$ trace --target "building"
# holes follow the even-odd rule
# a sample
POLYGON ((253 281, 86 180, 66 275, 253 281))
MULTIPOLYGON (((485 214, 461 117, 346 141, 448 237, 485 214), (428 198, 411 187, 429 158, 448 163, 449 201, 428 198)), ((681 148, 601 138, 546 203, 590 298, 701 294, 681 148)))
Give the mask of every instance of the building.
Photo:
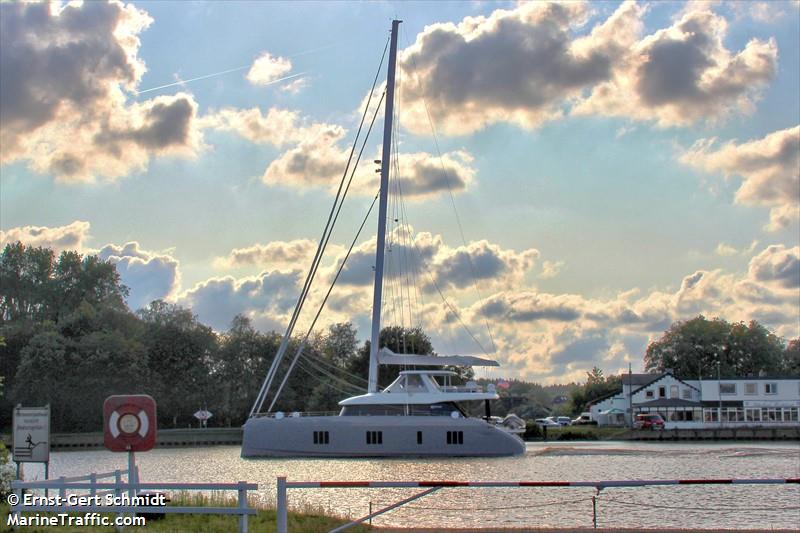
POLYGON ((667 428, 702 428, 800 425, 800 377, 753 377, 695 380, 680 380, 669 371, 661 374, 627 374, 622 376, 622 390, 594 401, 590 406, 591 417, 601 425, 630 425, 632 413, 658 413, 665 419, 667 428))

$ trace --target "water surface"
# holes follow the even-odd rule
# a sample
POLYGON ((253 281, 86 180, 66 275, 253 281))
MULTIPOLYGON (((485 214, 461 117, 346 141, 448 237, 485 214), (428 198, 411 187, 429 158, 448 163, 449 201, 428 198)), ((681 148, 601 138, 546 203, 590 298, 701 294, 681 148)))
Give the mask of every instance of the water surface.
MULTIPOLYGON (((777 478, 800 477, 800 446, 796 443, 655 443, 604 442, 598 443, 529 443, 525 456, 506 458, 396 459, 240 459, 238 446, 154 450, 137 456, 143 482, 256 482, 261 487, 256 497, 265 504, 274 504, 276 476, 283 475, 294 481, 345 480, 462 480, 483 481, 550 480, 555 481, 702 478, 777 478)), ((591 488, 522 488, 500 489, 455 488, 442 490, 372 521, 377 525, 444 527, 496 526, 565 527, 592 527, 592 496, 597 496, 598 527, 766 528, 800 528, 800 485, 715 485, 605 489, 599 495, 591 488)), ((414 494, 419 489, 289 489, 290 507, 312 507, 355 517, 366 515, 371 501, 376 509, 414 494)), ((126 467, 127 455, 98 450, 51 453, 51 477, 79 475, 93 471, 104 472, 126 467)), ((42 478, 41 471, 29 465, 26 478, 42 478)))

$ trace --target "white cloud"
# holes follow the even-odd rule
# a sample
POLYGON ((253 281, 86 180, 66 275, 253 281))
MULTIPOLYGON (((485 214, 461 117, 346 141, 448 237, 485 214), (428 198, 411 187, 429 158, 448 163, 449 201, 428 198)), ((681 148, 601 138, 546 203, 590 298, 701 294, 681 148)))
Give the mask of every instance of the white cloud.
POLYGON ((729 256, 736 255, 739 251, 734 247, 725 243, 719 243, 715 250, 715 254, 722 256, 729 256))
MULTIPOLYGON (((539 251, 535 249, 520 251, 506 249, 485 240, 469 242, 466 246, 450 247, 445 244, 441 236, 423 232, 414 234, 412 229, 407 236, 403 227, 391 231, 387 239, 389 250, 386 255, 385 277, 404 277, 414 271, 419 289, 429 293, 437 292, 436 287, 444 291, 451 290, 472 289, 475 282, 484 288, 493 287, 507 287, 520 282, 526 273, 532 269, 539 257, 539 251)), ((339 279, 339 283, 354 286, 371 286, 374 275, 374 237, 365 241, 354 249, 339 279)), ((341 261, 341 257, 334 262, 337 269, 341 261)))
POLYGON ((214 260, 214 267, 223 269, 254 265, 264 268, 275 268, 279 266, 285 266, 304 265, 309 263, 317 245, 314 241, 307 239, 298 239, 291 241, 273 241, 266 244, 256 244, 250 247, 233 249, 226 257, 219 257, 214 260))
POLYGON ((789 248, 783 245, 771 245, 751 260, 749 267, 749 275, 754 280, 775 285, 787 289, 795 289, 800 288, 800 246, 789 248))
POLYGON ((680 162, 708 172, 718 172, 728 176, 741 176, 743 180, 736 194, 736 203, 771 207, 769 230, 776 230, 787 226, 800 217, 800 126, 772 132, 763 138, 738 144, 732 141, 717 147, 717 139, 701 139, 680 157, 680 162))
POLYGON ((113 179, 146 168, 151 157, 166 155, 194 156, 203 144, 195 125, 197 105, 191 95, 184 93, 133 103, 128 103, 126 94, 134 91, 145 69, 144 62, 138 57, 139 35, 152 21, 148 14, 129 4, 101 2, 70 3, 61 8, 45 3, 0 3, 0 67, 4 74, 0 78, 0 112, 4 118, 0 127, 1 162, 25 161, 37 172, 51 174, 63 182, 93 181, 98 178, 113 179))
MULTIPOLYGON (((307 131, 303 139, 294 147, 283 153, 269 164, 262 178, 268 185, 302 188, 318 188, 335 190, 345 169, 350 150, 340 145, 348 133, 343 128, 333 125, 319 125, 307 131)), ((442 154, 441 158, 425 152, 399 153, 397 157, 400 177, 397 181, 404 198, 411 200, 425 199, 449 189, 455 193, 466 190, 474 180, 475 172, 472 166, 473 157, 463 149, 442 154)), ((367 196, 375 196, 379 187, 379 177, 372 162, 376 157, 363 157, 354 179, 352 192, 367 196)))
POLYGON ((236 279, 230 276, 219 278, 212 278, 197 284, 182 294, 178 299, 178 303, 191 308, 201 322, 219 331, 227 330, 233 318, 239 313, 248 316, 261 326, 287 324, 286 314, 293 308, 299 293, 300 270, 287 272, 273 271, 262 273, 254 277, 236 279))
POLYGON ((73 250, 81 252, 85 249, 85 241, 89 239, 90 222, 77 220, 67 225, 55 227, 37 226, 27 226, 11 228, 6 231, 0 230, 0 248, 19 241, 27 246, 51 248, 57 254, 65 250, 73 250))
POLYGON ((267 85, 276 80, 286 75, 292 69, 292 65, 289 59, 277 56, 274 56, 267 52, 263 52, 253 63, 246 76, 249 81, 256 85, 267 85))
POLYGON ((524 2, 511 9, 498 9, 488 16, 467 17, 458 23, 440 23, 427 26, 399 56, 403 82, 400 89, 405 106, 401 119, 406 127, 417 133, 429 133, 428 113, 441 131, 453 135, 471 133, 493 123, 508 122, 530 129, 567 114, 613 115, 654 122, 661 126, 683 125, 698 121, 721 119, 732 113, 751 111, 759 90, 776 74, 777 47, 774 41, 750 40, 742 51, 732 52, 724 44, 728 28, 727 20, 702 3, 688 3, 680 18, 670 26, 645 36, 643 18, 646 9, 633 2, 623 2, 611 16, 592 27, 588 34, 578 35, 590 15, 589 5, 581 2, 556 3, 524 2))
POLYGON ((123 284, 130 288, 130 292, 126 302, 130 308, 135 310, 146 306, 155 299, 173 299, 180 285, 180 265, 178 260, 167 254, 161 254, 141 249, 138 242, 133 241, 121 246, 110 244, 103 246, 97 254, 102 259, 114 264, 123 284))

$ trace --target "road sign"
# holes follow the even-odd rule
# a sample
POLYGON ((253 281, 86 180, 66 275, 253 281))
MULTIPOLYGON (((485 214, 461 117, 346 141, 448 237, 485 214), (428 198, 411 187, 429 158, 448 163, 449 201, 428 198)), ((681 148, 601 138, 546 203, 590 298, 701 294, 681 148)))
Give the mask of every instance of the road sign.
POLYGON ((127 451, 146 451, 152 449, 156 442, 156 403, 150 395, 116 395, 109 397, 105 400, 103 408, 104 416, 104 446, 112 451, 122 452, 127 451))
POLYGON ((50 406, 40 407, 26 407, 16 406, 13 411, 13 447, 12 452, 13 460, 19 463, 24 462, 48 462, 50 447, 50 406))

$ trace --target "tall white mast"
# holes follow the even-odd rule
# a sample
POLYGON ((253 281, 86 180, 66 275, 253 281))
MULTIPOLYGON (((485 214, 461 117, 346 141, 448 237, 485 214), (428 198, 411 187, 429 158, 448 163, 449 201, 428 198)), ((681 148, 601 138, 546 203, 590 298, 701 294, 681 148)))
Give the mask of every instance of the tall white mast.
POLYGON ((368 382, 368 392, 376 392, 378 383, 378 361, 379 339, 381 323, 382 284, 384 269, 384 259, 387 207, 388 199, 388 184, 390 165, 395 81, 395 73, 398 31, 400 20, 393 20, 392 25, 386 89, 383 146, 382 150, 380 188, 374 286, 372 325, 368 382))

